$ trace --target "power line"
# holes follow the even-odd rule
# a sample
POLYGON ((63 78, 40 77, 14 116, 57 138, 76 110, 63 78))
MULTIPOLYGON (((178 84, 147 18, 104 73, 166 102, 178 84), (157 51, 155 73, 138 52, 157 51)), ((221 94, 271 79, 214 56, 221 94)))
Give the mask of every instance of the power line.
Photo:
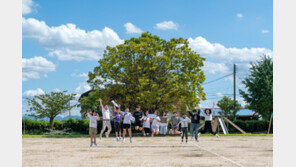
POLYGON ((224 76, 211 81, 204 83, 203 86, 208 84, 219 80, 229 76, 233 75, 233 73, 229 74, 224 76))

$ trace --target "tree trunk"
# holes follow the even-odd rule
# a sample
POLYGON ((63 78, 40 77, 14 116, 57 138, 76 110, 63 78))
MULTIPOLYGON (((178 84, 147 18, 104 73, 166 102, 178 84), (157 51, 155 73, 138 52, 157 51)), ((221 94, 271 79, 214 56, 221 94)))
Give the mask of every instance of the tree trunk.
POLYGON ((54 131, 53 130, 53 122, 54 118, 50 118, 50 132, 54 131))

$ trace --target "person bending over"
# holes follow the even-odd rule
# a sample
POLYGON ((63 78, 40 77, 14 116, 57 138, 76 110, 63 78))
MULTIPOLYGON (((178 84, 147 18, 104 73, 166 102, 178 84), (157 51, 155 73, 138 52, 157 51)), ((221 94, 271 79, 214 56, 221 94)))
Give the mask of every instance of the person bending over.
POLYGON ((171 127, 171 134, 180 134, 180 131, 178 131, 179 124, 180 120, 178 116, 177 112, 173 112, 173 116, 172 116, 170 121, 171 127))

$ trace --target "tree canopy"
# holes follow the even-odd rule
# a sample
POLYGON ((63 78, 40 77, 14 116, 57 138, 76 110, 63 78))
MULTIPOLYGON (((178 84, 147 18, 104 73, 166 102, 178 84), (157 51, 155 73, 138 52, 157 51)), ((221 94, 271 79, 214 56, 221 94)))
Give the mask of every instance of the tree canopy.
POLYGON ((117 100, 121 104, 126 106, 133 107, 140 105, 142 109, 153 111, 159 109, 167 109, 180 108, 184 101, 190 106, 197 104, 201 99, 205 100, 205 95, 201 86, 205 79, 205 75, 201 68, 205 59, 194 51, 190 49, 188 41, 182 38, 166 40, 160 38, 147 32, 148 33, 142 33, 140 37, 127 40, 122 44, 112 47, 108 46, 104 52, 103 58, 99 60, 99 64, 93 71, 88 74, 89 78, 88 82, 93 88, 98 90, 98 96, 117 100))
POLYGON ((37 118, 49 118, 50 120, 50 129, 53 130, 53 121, 56 116, 65 112, 69 111, 77 105, 74 104, 73 106, 70 102, 70 101, 75 99, 75 94, 67 94, 67 90, 62 92, 51 92, 46 94, 38 95, 37 95, 32 98, 25 98, 28 100, 28 104, 29 108, 27 111, 28 113, 30 110, 30 114, 27 115, 37 118))
POLYGON ((241 107, 241 106, 238 102, 233 100, 230 98, 226 96, 225 96, 220 100, 218 101, 217 105, 222 111, 219 112, 220 115, 221 113, 221 115, 226 117, 230 117, 230 119, 235 119, 237 114, 237 113, 241 107))
POLYGON ((269 118, 273 111, 273 63, 272 58, 268 58, 265 54, 260 60, 254 63, 251 63, 250 71, 250 75, 241 82, 245 85, 246 91, 240 90, 240 93, 244 99, 248 104, 248 108, 257 112, 262 115, 263 119, 269 119, 269 118))

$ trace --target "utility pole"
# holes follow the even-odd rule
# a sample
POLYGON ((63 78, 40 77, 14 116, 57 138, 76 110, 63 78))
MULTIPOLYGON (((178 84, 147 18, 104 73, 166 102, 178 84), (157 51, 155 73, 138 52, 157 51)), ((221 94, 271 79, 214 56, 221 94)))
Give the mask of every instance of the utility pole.
POLYGON ((234 99, 235 104, 236 102, 236 64, 234 64, 233 69, 233 81, 234 93, 233 97, 234 99))

